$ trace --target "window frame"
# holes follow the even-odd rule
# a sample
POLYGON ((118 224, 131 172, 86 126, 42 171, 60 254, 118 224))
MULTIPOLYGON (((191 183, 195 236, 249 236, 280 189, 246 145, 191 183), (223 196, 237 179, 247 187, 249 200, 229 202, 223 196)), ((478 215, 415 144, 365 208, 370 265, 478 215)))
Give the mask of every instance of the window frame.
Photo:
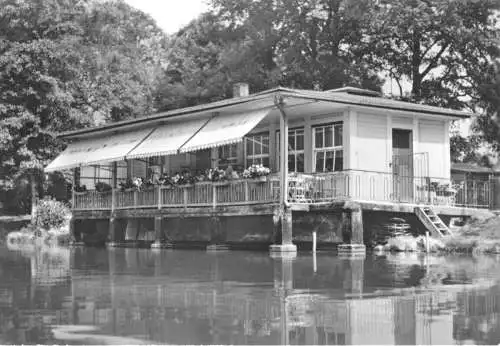
MULTIPOLYGON (((294 138, 295 148, 291 149, 289 144, 288 153, 289 159, 293 154, 294 160, 294 169, 292 172, 290 169, 290 165, 288 165, 288 172, 304 173, 306 171, 305 162, 305 149, 306 145, 305 140, 305 130, 304 125, 300 127, 296 127, 288 129, 288 135, 290 140, 290 134, 293 132, 294 138), (302 138, 303 148, 299 150, 296 149, 297 145, 297 131, 302 131, 302 138), (297 167, 298 157, 302 153, 303 161, 303 171, 297 171, 297 167)), ((280 130, 276 130, 276 145, 277 151, 276 150, 278 166, 279 164, 281 155, 280 148, 280 130)), ((288 143, 291 143, 289 139, 288 143)))
POLYGON ((217 147, 217 155, 218 163, 217 163, 219 167, 227 168, 230 165, 234 166, 238 164, 239 158, 239 156, 238 143, 229 143, 231 144, 227 144, 217 147), (224 157, 224 148, 228 148, 229 157, 224 157), (224 162, 220 163, 222 159, 224 162), (231 151, 234 149, 234 152, 231 151))
POLYGON ((259 132, 257 133, 248 134, 248 135, 244 137, 244 160, 247 167, 254 164, 261 164, 267 167, 270 165, 270 141, 271 137, 269 132, 259 132), (261 147, 261 154, 255 154, 255 145, 257 142, 252 138, 256 137, 261 137, 259 144, 261 147), (248 155, 247 142, 252 139, 252 155, 248 155), (267 137, 267 143, 268 141, 267 149, 267 153, 263 153, 264 144, 262 138, 267 137), (268 164, 267 166, 263 164, 263 160, 267 158, 268 164), (249 159, 251 162, 249 163, 249 159))
POLYGON ((312 168, 314 173, 321 173, 338 172, 344 170, 344 142, 343 137, 344 125, 343 121, 337 121, 337 122, 318 124, 311 127, 312 135, 312 150, 313 158, 312 163, 313 167, 312 168), (331 171, 326 170, 326 156, 329 152, 333 153, 333 170, 331 171), (323 135, 323 141, 322 139, 323 146, 319 148, 316 147, 317 128, 323 128, 322 137, 323 135), (325 129, 330 127, 332 131, 331 146, 325 146, 326 140, 325 133, 325 129), (317 153, 323 153, 323 169, 320 171, 317 170, 317 153), (336 139, 335 128, 339 126, 341 127, 341 145, 335 145, 336 139), (335 169, 336 163, 337 155, 338 151, 342 153, 342 169, 338 170, 335 169))

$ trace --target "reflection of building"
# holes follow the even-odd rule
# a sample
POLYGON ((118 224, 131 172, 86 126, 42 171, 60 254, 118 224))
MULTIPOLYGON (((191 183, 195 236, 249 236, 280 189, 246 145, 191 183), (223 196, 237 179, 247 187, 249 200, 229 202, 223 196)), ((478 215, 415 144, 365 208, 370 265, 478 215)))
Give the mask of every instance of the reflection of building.
POLYGON ((470 340, 477 344, 498 344, 500 340, 500 286, 496 285, 488 289, 467 291, 458 294, 457 299, 458 311, 453 317, 453 335, 454 339, 461 343, 470 340))
MULTIPOLYGON (((411 270, 387 266, 388 259, 343 259, 332 256, 318 256, 315 271, 311 257, 301 256, 294 260, 270 259, 267 254, 245 253, 208 254, 204 252, 178 251, 152 253, 135 249, 117 249, 110 251, 95 249, 75 249, 70 252, 71 281, 55 280, 49 284, 32 279, 30 259, 20 258, 17 267, 0 258, 2 277, 0 284, 0 339, 15 343, 53 343, 50 330, 54 324, 97 326, 96 335, 112 335, 139 339, 149 343, 202 344, 452 344, 457 342, 483 344, 497 344, 500 340, 500 286, 454 285, 417 286, 412 288, 405 284, 395 289, 394 275, 402 282, 411 276, 411 270), (387 274, 374 280, 374 272, 387 274)), ((34 277, 51 277, 42 271, 34 277)), ((418 266, 416 261, 407 268, 418 266)), ((51 268, 47 265, 36 268, 51 268)))
POLYGON ((70 322, 69 310, 63 300, 70 295, 70 287, 68 280, 66 267, 66 277, 61 276, 60 259, 54 259, 50 254, 38 252, 30 253, 9 252, 6 257, 0 255, 0 343, 11 344, 31 344, 54 343, 51 333, 51 324, 65 324, 70 322))

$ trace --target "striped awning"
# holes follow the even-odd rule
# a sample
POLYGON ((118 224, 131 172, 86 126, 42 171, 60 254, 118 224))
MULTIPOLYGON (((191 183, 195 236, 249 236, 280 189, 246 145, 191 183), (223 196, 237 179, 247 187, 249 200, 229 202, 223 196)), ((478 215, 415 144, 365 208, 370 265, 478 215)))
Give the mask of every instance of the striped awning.
POLYGON ((205 125, 211 120, 206 118, 204 119, 200 119, 166 124, 156 128, 154 132, 145 140, 131 152, 127 155, 127 159, 132 159, 157 156, 170 155, 177 154, 179 149, 205 125))
POLYGON ((93 137, 85 138, 69 144, 67 148, 53 161, 45 168, 46 172, 54 171, 130 159, 169 155, 174 155, 180 152, 188 152, 225 145, 241 141, 245 135, 249 132, 270 112, 271 108, 242 113, 217 115, 210 117, 168 123, 157 127, 115 134, 104 137, 93 137))
POLYGON ((218 115, 214 117, 186 143, 180 148, 180 152, 188 152, 215 147, 238 142, 242 140, 244 136, 257 126, 260 121, 262 121, 271 110, 271 108, 257 110, 243 113, 218 115))
POLYGON ((152 131, 152 129, 144 129, 142 130, 132 131, 115 134, 107 137, 94 138, 96 137, 82 139, 76 142, 70 143, 64 151, 45 168, 46 172, 56 171, 73 168, 81 166, 86 166, 104 163, 124 160, 126 155, 146 138, 152 131))

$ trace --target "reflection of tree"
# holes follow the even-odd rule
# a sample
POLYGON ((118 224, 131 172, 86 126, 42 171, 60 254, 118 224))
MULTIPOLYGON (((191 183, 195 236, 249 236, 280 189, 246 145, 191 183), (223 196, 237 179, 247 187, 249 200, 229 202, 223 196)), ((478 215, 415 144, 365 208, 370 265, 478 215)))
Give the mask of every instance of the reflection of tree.
POLYGON ((471 340, 476 344, 486 344, 488 345, 500 343, 500 286, 496 285, 488 289, 467 291, 463 292, 457 296, 458 311, 453 320, 453 326, 454 338, 459 341, 471 340))

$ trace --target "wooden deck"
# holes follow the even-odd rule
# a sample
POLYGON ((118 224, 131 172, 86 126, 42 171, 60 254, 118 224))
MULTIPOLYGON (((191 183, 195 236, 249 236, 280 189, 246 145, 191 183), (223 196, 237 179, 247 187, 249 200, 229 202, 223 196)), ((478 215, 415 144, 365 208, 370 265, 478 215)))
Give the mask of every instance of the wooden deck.
MULTIPOLYGON (((323 211, 340 208, 349 210, 352 204, 361 205, 361 209, 412 213, 416 206, 431 206, 440 214, 468 216, 488 212, 492 193, 488 182, 476 182, 460 186, 450 181, 440 181, 436 179, 411 177, 407 178, 379 172, 344 171, 327 174, 290 174, 288 181, 288 201, 293 211, 323 211), (453 193, 448 192, 452 185, 454 188, 453 193)), ((111 214, 121 217, 148 217, 158 215, 182 215, 186 216, 225 215, 272 215, 279 203, 280 188, 278 179, 272 176, 263 181, 251 179, 244 179, 221 182, 202 182, 191 185, 177 186, 157 186, 139 191, 121 191, 117 190, 106 192, 89 191, 82 193, 75 193, 73 201, 73 211, 77 218, 108 218, 111 214)))

